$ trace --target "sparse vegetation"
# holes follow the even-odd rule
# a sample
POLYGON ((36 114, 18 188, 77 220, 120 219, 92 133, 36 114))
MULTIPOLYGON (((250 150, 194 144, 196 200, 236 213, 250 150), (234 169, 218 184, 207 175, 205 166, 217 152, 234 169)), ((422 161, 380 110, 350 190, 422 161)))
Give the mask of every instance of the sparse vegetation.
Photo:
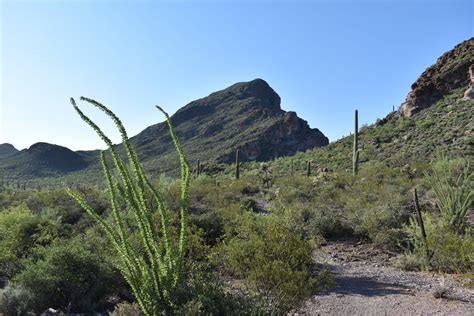
MULTIPOLYGON (((14 178, 11 172, 2 173, 0 185, 0 312, 9 315, 43 312, 47 307, 77 313, 110 312, 114 315, 177 315, 282 314, 295 311, 313 295, 332 289, 335 276, 322 265, 318 265, 319 255, 336 242, 354 244, 342 257, 330 257, 342 267, 352 259, 364 265, 370 261, 362 253, 372 251, 387 260, 397 256, 398 267, 409 270, 454 273, 461 279, 474 273, 474 234, 472 227, 473 177, 470 162, 473 155, 473 100, 461 100, 464 88, 454 90, 430 107, 408 118, 393 112, 373 125, 358 127, 358 114, 356 110, 354 134, 323 147, 276 159, 284 150, 265 153, 265 161, 244 162, 255 152, 234 139, 217 139, 220 131, 246 139, 281 121, 273 116, 247 129, 225 121, 226 115, 239 116, 242 107, 231 107, 219 113, 218 122, 208 121, 198 127, 190 114, 205 111, 200 107, 189 107, 193 110, 167 119, 171 137, 159 140, 146 133, 142 141, 128 137, 119 119, 104 106, 93 100, 82 98, 105 112, 117 125, 122 136, 122 145, 116 146, 76 107, 80 115, 105 141, 110 150, 100 156, 104 174, 88 154, 66 152, 76 164, 90 163, 90 168, 65 174, 59 169, 40 176, 27 155, 18 156, 18 163, 22 164, 18 174, 23 175, 33 170, 38 179, 14 178), (189 168, 171 123, 180 125, 178 136, 188 133, 193 135, 197 127, 208 138, 190 138, 184 149, 193 159, 195 176, 191 178, 189 168), (425 237, 417 220, 412 195, 414 187, 419 194, 418 205, 425 227, 425 237), (223 154, 227 165, 211 158, 216 151, 223 154), (160 157, 152 157, 151 148, 165 153, 160 157), (176 146, 178 156, 168 148, 172 142, 176 146), (206 152, 211 142, 216 150, 206 152)), ((441 285, 429 291, 437 298, 447 297, 446 287, 441 285)), ((250 115, 262 115, 255 106, 241 126, 250 126, 250 115)), ((13 162, 8 157, 0 165, 6 171, 13 162)))

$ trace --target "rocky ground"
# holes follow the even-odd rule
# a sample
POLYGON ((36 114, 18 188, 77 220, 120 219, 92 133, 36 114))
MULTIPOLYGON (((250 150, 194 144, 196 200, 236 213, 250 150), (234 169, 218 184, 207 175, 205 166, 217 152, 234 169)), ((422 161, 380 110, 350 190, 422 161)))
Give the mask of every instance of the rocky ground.
POLYGON ((396 255, 378 250, 373 247, 349 241, 329 243, 313 254, 315 261, 334 272, 336 284, 332 290, 325 294, 315 296, 304 305, 295 315, 440 315, 474 315, 474 290, 462 286, 453 276, 432 273, 412 272, 403 271, 394 267, 397 257, 396 255))

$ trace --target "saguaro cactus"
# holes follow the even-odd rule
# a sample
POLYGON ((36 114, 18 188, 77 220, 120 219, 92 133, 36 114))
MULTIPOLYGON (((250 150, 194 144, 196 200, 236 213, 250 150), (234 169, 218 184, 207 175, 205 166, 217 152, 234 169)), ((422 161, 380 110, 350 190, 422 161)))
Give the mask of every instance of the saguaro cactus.
POLYGON ((201 166, 200 159, 198 159, 197 162, 197 176, 199 177, 201 173, 201 166))
POLYGON ((290 165, 290 176, 293 176, 294 172, 294 164, 293 160, 291 160, 290 165))
POLYGON ((307 164, 307 177, 310 177, 311 173, 311 161, 308 161, 307 164))
POLYGON ((355 110, 354 125, 354 134, 353 153, 353 175, 356 175, 358 172, 359 152, 358 147, 358 110, 355 110))
POLYGON ((241 149, 237 148, 236 153, 236 165, 235 176, 237 180, 240 178, 240 150, 241 149))
POLYGON ((413 194, 413 199, 414 205, 417 215, 416 219, 420 227, 421 233, 422 238, 425 250, 425 254, 428 264, 430 264, 430 261, 431 257, 429 247, 428 248, 427 236, 423 219, 419 203, 419 201, 416 187, 415 189, 414 187, 413 194))

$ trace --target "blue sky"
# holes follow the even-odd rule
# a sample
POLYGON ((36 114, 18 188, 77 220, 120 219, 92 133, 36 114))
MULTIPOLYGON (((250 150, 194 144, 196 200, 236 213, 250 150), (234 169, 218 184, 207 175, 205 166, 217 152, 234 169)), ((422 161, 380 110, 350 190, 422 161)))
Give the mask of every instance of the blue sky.
MULTIPOLYGON (((69 97, 89 96, 105 103, 123 119, 130 135, 134 135, 150 125, 164 120, 153 106, 159 104, 172 113, 187 103, 237 82, 263 78, 281 95, 283 109, 295 111, 313 127, 317 127, 332 140, 349 134, 353 125, 353 109, 359 109, 360 123, 371 123, 390 112, 393 105, 400 106, 415 79, 443 53, 474 34, 473 1, 466 0, 426 1, 417 0, 329 1, 103 1, 82 0, 56 1, 1 1, 1 66, 0 143, 9 142, 21 149, 39 141, 43 141, 67 146, 73 149, 92 149, 104 147, 98 138, 76 115, 68 101, 69 97)), ((118 142, 118 138, 110 122, 83 104, 84 109, 118 142)))

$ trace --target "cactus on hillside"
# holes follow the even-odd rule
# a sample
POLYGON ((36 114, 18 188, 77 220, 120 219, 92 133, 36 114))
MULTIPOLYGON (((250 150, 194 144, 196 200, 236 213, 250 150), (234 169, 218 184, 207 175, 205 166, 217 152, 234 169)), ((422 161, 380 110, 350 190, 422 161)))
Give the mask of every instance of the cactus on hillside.
POLYGON ((358 172, 359 155, 358 144, 358 110, 355 110, 354 125, 354 134, 353 153, 353 175, 355 176, 358 172))
POLYGON ((240 178, 240 150, 241 149, 237 148, 236 153, 236 165, 235 176, 237 180, 240 178))

